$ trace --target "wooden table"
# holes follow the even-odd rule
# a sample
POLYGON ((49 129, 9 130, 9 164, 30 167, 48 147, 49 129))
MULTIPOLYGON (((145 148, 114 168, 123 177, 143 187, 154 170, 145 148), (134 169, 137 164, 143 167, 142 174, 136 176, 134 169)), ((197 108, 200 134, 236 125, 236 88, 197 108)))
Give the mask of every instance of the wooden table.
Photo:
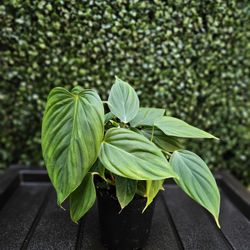
MULTIPOLYGON (((98 222, 98 217, 96 205, 91 210, 78 225, 71 222, 68 211, 64 211, 56 206, 56 194, 49 182, 47 174, 45 170, 37 169, 29 169, 17 166, 13 166, 0 176, 0 249, 5 250, 24 249, 45 250, 56 249, 60 250, 69 249, 78 249, 99 250, 104 249, 100 241, 100 234, 98 222)), ((220 222, 222 227, 221 231, 217 228, 211 216, 202 208, 189 198, 174 184, 170 182, 165 184, 165 191, 160 193, 158 196, 151 229, 151 234, 147 245, 146 250, 171 250, 182 249, 199 250, 206 249, 217 250, 232 249, 245 250, 250 249, 250 195, 229 173, 223 172, 215 176, 219 185, 222 199, 221 203, 220 222)))

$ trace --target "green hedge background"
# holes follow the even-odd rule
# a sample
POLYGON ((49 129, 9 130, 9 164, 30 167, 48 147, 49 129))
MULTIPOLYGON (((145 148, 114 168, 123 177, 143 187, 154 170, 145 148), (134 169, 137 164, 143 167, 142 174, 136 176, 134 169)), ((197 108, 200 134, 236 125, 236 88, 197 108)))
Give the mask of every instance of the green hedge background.
POLYGON ((41 119, 48 93, 55 86, 72 87, 79 84, 87 88, 96 88, 103 99, 106 99, 115 75, 129 82, 136 88, 143 106, 165 107, 170 114, 208 131, 221 138, 220 142, 205 140, 189 140, 187 143, 189 147, 204 158, 213 169, 229 169, 246 184, 250 182, 250 71, 249 63, 250 55, 250 5, 248 0, 239 1, 233 0, 184 0, 154 1, 122 0, 114 1, 100 0, 92 1, 56 0, 52 1, 22 0, 8 0, 0 3, 0 162, 2 169, 12 163, 20 163, 30 165, 43 165, 40 144, 41 119))

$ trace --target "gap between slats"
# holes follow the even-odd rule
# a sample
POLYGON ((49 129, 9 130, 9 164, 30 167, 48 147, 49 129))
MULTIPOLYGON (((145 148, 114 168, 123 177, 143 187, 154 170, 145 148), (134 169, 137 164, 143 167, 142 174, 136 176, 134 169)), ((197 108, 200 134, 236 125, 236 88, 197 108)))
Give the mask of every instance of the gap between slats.
POLYGON ((236 250, 238 249, 234 248, 230 241, 226 236, 221 229, 219 229, 215 223, 213 218, 209 213, 208 211, 204 209, 204 213, 206 214, 208 218, 211 222, 212 226, 213 224, 215 229, 214 230, 218 232, 219 235, 220 233, 221 237, 225 243, 228 247, 228 248, 232 250, 236 250))
POLYGON ((53 188, 49 187, 46 193, 42 203, 32 224, 26 236, 20 249, 22 250, 26 250, 28 247, 30 241, 40 220, 43 214, 48 203, 48 201, 52 193, 52 189, 53 188))
POLYGON ((174 221, 171 215, 168 207, 165 200, 162 192, 159 193, 162 204, 163 203, 166 213, 167 218, 171 227, 171 229, 176 240, 178 248, 181 250, 184 250, 184 246, 183 246, 182 242, 175 225, 174 222, 174 221))

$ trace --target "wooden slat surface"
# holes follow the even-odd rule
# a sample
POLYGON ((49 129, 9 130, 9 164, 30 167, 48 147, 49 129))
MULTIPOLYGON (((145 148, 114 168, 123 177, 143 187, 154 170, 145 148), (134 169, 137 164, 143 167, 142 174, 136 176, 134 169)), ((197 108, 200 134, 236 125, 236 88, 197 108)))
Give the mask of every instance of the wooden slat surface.
POLYGON ((0 212, 0 249, 20 249, 26 237, 39 210, 48 189, 48 186, 38 186, 22 185, 15 191, 9 199, 7 203, 3 206, 0 212))
POLYGON ((188 197, 185 193, 175 186, 167 186, 164 196, 164 200, 168 207, 182 242, 184 249, 196 250, 207 249, 231 249, 229 244, 225 241, 223 236, 220 230, 218 230, 216 225, 209 214, 200 206, 188 197))
MULTIPOLYGON (((222 232, 223 232, 225 236, 231 244, 234 249, 249 250, 250 250, 250 223, 249 221, 240 211, 228 198, 224 193, 225 192, 221 191, 222 195, 221 206, 221 216, 220 214, 222 232)), ((249 212, 250 214, 250 209, 249 212)))
POLYGON ((53 249, 74 249, 76 242, 78 229, 78 225, 72 222, 69 217, 68 208, 66 212, 61 208, 58 207, 56 201, 56 196, 54 190, 48 195, 47 199, 46 206, 40 219, 40 220, 35 229, 27 248, 31 250, 44 249, 48 250, 53 249))
MULTIPOLYGON (((5 176, 0 176, 0 249, 6 250, 25 249, 33 250, 54 249, 66 250, 71 249, 96 250, 102 250, 106 249, 102 246, 98 220, 97 203, 78 225, 71 222, 68 210, 64 211, 56 205, 56 196, 54 190, 46 181, 46 175, 42 172, 37 173, 32 181, 32 174, 18 177, 12 170, 12 173, 8 172, 5 176), (40 179, 39 174, 43 174, 40 179)), ((181 249, 194 250, 218 250, 225 250, 229 249, 244 250, 250 249, 250 220, 241 211, 228 195, 228 193, 221 190, 221 212, 220 219, 222 230, 217 228, 211 216, 201 207, 184 194, 176 185, 170 184, 166 184, 166 192, 161 192, 157 199, 155 209, 149 240, 145 250, 177 250, 181 249)), ((244 209, 249 207, 244 205, 244 209)))

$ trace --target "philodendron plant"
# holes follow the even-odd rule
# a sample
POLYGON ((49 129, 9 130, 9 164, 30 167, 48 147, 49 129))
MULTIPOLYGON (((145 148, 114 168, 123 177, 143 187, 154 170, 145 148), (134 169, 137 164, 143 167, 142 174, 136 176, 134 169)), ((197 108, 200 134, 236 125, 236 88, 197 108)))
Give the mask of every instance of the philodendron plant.
POLYGON ((214 178, 204 161, 194 153, 184 149, 182 145, 182 138, 217 138, 210 134, 174 117, 166 116, 165 109, 140 107, 138 97, 134 89, 127 83, 116 77, 115 82, 111 89, 108 101, 102 101, 96 91, 77 86, 70 91, 60 87, 53 88, 48 97, 42 125, 42 145, 43 155, 50 179, 57 193, 57 200, 59 207, 68 198, 70 202, 70 212, 72 220, 76 222, 92 207, 96 199, 96 189, 93 177, 98 174, 107 186, 114 185, 116 189, 116 195, 122 209, 131 202, 136 194, 146 198, 144 211, 161 189, 166 178, 173 178, 179 187, 189 196, 210 212, 219 226, 218 220, 220 203, 220 195, 214 178), (104 107, 107 103, 110 112, 104 114, 104 107))

